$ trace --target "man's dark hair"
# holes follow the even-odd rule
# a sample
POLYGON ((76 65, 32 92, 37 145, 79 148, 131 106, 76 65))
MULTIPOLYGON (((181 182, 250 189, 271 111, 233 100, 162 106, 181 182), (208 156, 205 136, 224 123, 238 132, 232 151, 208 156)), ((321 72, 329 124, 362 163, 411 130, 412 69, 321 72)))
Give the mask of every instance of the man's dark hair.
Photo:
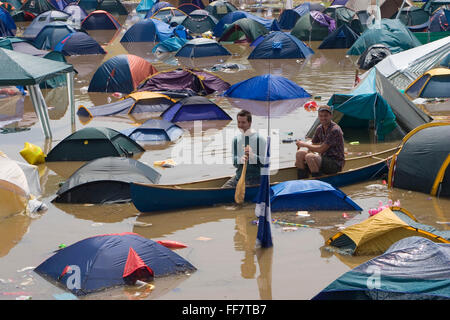
POLYGON ((252 116, 250 112, 246 110, 241 110, 237 115, 237 117, 247 117, 247 120, 250 124, 252 121, 252 116))

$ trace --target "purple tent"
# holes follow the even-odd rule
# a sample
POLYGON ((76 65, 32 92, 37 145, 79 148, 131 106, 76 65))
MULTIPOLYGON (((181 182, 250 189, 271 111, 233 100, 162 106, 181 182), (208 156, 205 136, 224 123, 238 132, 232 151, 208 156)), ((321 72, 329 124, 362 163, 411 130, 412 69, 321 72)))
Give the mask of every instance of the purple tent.
POLYGON ((331 4, 330 6, 341 5, 345 5, 348 1, 349 0, 334 0, 331 4))
POLYGON ((336 29, 336 21, 327 15, 322 13, 318 11, 313 11, 310 13, 312 18, 323 27, 327 27, 329 32, 331 33, 332 32, 336 29))

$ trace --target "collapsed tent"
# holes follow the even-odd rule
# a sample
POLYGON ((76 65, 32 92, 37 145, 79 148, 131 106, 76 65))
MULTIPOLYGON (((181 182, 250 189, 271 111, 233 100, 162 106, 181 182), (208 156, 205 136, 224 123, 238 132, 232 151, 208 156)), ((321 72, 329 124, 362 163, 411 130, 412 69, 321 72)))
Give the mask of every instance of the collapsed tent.
POLYGON ((450 133, 450 123, 431 122, 415 129, 403 138, 401 149, 394 155, 389 169, 388 182, 389 187, 393 187, 431 194, 433 196, 450 196, 450 145, 447 138, 450 133))
MULTIPOLYGON (((352 128, 369 129, 372 121, 377 139, 382 140, 395 140, 401 138, 406 134, 418 126, 432 121, 432 118, 426 114, 393 87, 388 80, 373 68, 365 79, 353 90, 348 94, 333 94, 327 104, 333 107, 333 115, 334 121, 340 125, 345 130, 345 128, 352 128)), ((308 137, 312 136, 318 121, 316 122, 307 134, 308 137)))
POLYGON ((132 115, 136 118, 137 114, 142 114, 156 112, 162 112, 174 104, 175 101, 166 95, 160 93, 145 91, 140 92, 135 92, 130 94, 118 101, 108 104, 100 106, 96 106, 88 108, 82 105, 78 108, 77 114, 81 117, 87 117, 91 118, 96 116, 127 115, 132 115))
POLYGON ((59 203, 86 203, 95 204, 116 203, 131 202, 131 197, 129 190, 129 183, 132 182, 158 184, 161 175, 152 168, 136 160, 128 158, 110 157, 105 157, 89 161, 73 173, 61 186, 52 202, 59 203))
POLYGON ((168 24, 157 19, 148 18, 144 20, 139 21, 130 27, 125 33, 120 41, 121 42, 156 42, 163 41, 170 38, 173 34, 173 29, 168 24))
POLYGON ((308 13, 303 15, 297 22, 291 31, 292 35, 303 41, 321 41, 324 39, 332 32, 336 29, 336 21, 330 17, 318 11, 311 11, 308 13))
POLYGON ((177 52, 174 57, 198 58, 214 56, 228 56, 232 54, 224 47, 216 41, 211 39, 203 38, 197 38, 187 41, 177 52))
POLYGON ((57 10, 53 10, 44 12, 36 17, 24 31, 22 37, 34 39, 43 28, 50 23, 59 21, 61 22, 65 22, 69 19, 70 15, 68 13, 57 10))
POLYGON ((218 41, 234 42, 238 43, 242 42, 246 42, 250 43, 260 36, 269 33, 265 26, 255 20, 248 18, 242 18, 237 20, 228 26, 223 32, 218 41))
POLYGON ((368 70, 374 66, 388 56, 391 55, 389 48, 381 44, 375 44, 366 49, 360 56, 358 59, 357 63, 360 69, 367 70, 368 70))
POLYGON ((223 33, 227 26, 240 19, 247 18, 254 20, 265 26, 266 29, 270 31, 282 31, 276 19, 265 19, 261 17, 252 14, 244 11, 234 11, 229 13, 219 20, 214 28, 213 32, 214 36, 218 37, 222 36, 223 33))
POLYGON ((347 24, 343 24, 338 28, 328 35, 322 42, 317 49, 337 49, 350 48, 360 36, 352 30, 347 24))
POLYGON ((0 152, 0 217, 4 217, 10 215, 22 212, 26 209, 29 201, 34 197, 41 196, 41 190, 38 170, 36 166, 10 159, 4 154, 0 152))
POLYGON ((369 47, 375 44, 382 44, 389 48, 392 53, 396 53, 416 47, 421 46, 419 41, 409 29, 398 20, 382 19, 379 24, 375 23, 366 30, 361 35, 347 52, 346 55, 360 55, 369 47))
POLYGON ((412 99, 419 98, 450 98, 450 68, 434 68, 427 71, 421 76, 414 81, 405 89, 405 93, 408 97, 412 99))
POLYGON ((97 10, 90 13, 82 22, 81 27, 86 30, 117 30, 121 28, 120 23, 109 13, 105 11, 101 10, 97 10))
POLYGON ((217 19, 219 20, 225 16, 227 14, 234 11, 237 11, 237 8, 231 3, 227 1, 221 0, 217 1, 214 1, 209 3, 205 8, 206 12, 207 11, 217 19))
POLYGON ((166 39, 153 47, 152 52, 154 53, 159 52, 157 53, 171 52, 175 52, 179 50, 187 41, 186 39, 181 38, 177 36, 166 39))
POLYGON ((81 26, 82 21, 88 16, 87 12, 82 8, 75 3, 70 3, 65 7, 63 11, 69 14, 70 14, 70 16, 68 20, 69 22, 75 25, 81 26))
POLYGON ((68 3, 67 4, 66 0, 49 0, 49 1, 56 9, 61 11, 66 7, 68 3))
POLYGON ((160 120, 150 119, 138 127, 134 128, 126 129, 121 132, 135 141, 144 142, 172 142, 177 140, 183 135, 184 131, 181 127, 171 122, 164 120, 160 120))
POLYGON ((364 211, 344 193, 340 190, 335 188, 328 183, 317 180, 293 180, 279 183, 271 187, 270 203, 271 211, 289 211, 306 210, 310 211, 315 210, 347 210, 364 211))
POLYGON ((393 244, 401 239, 413 236, 420 236, 439 243, 450 243, 450 231, 440 231, 431 226, 426 225, 419 223, 415 217, 405 209, 396 207, 387 208, 376 214, 361 222, 350 226, 335 234, 326 241, 326 245, 329 245, 338 248, 343 252, 355 255, 369 255, 382 254, 393 244))
POLYGON ((312 300, 425 300, 450 299, 450 287, 449 283, 450 271, 450 245, 437 243, 421 237, 414 236, 400 240, 392 245, 385 253, 362 264, 341 276, 312 298, 312 300))
POLYGON ((34 269, 39 275, 57 282, 77 296, 85 295, 100 290, 120 285, 133 285, 138 280, 149 281, 155 278, 171 275, 182 274, 196 270, 196 268, 178 254, 158 243, 134 233, 126 233, 110 234, 95 236, 79 241, 57 252, 34 269), (71 278, 75 269, 78 273, 80 281, 73 285, 71 278))
POLYGON ((171 92, 175 93, 178 92, 182 93, 184 92, 188 94, 192 93, 200 95, 208 95, 217 92, 221 93, 230 87, 229 83, 226 82, 210 72, 192 69, 177 69, 157 73, 142 81, 138 87, 138 91, 155 91, 164 93, 170 96, 171 92))
POLYGON ((65 37, 54 47, 54 51, 58 51, 67 56, 78 55, 101 54, 106 54, 105 50, 103 49, 97 41, 87 34, 83 32, 77 32, 69 34, 65 37))
POLYGON ((122 157, 124 156, 128 157, 138 153, 144 152, 143 148, 131 139, 117 131, 109 128, 97 127, 86 127, 75 132, 70 135, 57 144, 48 154, 46 158, 46 162, 59 161, 88 161, 99 158, 111 156, 122 157))
POLYGON ((33 41, 33 44, 36 48, 44 50, 51 50, 64 38, 71 33, 75 33, 76 30, 63 22, 52 22, 43 27, 33 41))
POLYGON ((404 90, 413 81, 422 74, 436 65, 443 57, 447 55, 450 50, 450 37, 446 37, 399 53, 388 56, 376 65, 375 68, 389 80, 398 90, 404 90))
POLYGON ((23 3, 23 4, 20 9, 20 10, 31 13, 35 16, 37 16, 42 13, 46 11, 57 10, 49 1, 45 0, 28 0, 23 3))
POLYGON ((136 89, 139 83, 147 77, 156 73, 158 71, 146 60, 137 56, 128 54, 128 55, 123 54, 114 57, 106 61, 97 69, 90 82, 88 92, 113 92, 130 93, 136 89))
POLYGON ((204 97, 200 96, 191 96, 193 97, 188 97, 181 100, 176 103, 161 114, 162 119, 172 122, 192 121, 199 120, 231 120, 231 117, 217 105, 208 99, 204 97))
POLYGON ((332 19, 336 21, 336 27, 339 27, 345 24, 350 24, 352 20, 353 20, 355 16, 355 12, 353 10, 346 7, 342 5, 332 5, 326 8, 321 12, 331 17, 332 19))
POLYGON ((292 9, 286 9, 282 11, 278 19, 280 27, 283 29, 287 29, 289 30, 293 28, 298 20, 304 15, 312 11, 317 11, 321 12, 326 8, 322 4, 318 3, 305 2, 296 7, 292 9))
POLYGON ((279 31, 268 33, 264 38, 253 50, 248 57, 248 59, 304 59, 314 54, 314 51, 300 40, 290 34, 279 31))

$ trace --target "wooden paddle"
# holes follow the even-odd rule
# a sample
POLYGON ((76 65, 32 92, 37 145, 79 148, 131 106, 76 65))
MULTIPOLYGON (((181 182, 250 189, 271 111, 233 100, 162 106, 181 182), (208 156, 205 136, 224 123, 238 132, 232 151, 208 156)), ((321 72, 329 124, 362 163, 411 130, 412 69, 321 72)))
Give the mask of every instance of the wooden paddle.
POLYGON ((237 204, 241 204, 244 202, 246 185, 245 184, 246 171, 247 167, 247 162, 249 161, 245 161, 243 167, 241 175, 236 187, 235 194, 235 201, 237 204))

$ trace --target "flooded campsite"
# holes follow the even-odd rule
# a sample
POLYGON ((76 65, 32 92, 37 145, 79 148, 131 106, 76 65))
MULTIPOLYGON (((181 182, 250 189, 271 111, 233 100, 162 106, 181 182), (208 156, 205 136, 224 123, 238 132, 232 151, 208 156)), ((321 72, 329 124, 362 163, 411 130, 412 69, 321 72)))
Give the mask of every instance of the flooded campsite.
MULTIPOLYGON (((304 1, 232 1, 230 12, 245 12, 239 20, 220 20, 228 14, 227 6, 212 7, 207 1, 187 1, 170 0, 165 9, 148 14, 160 1, 116 1, 124 7, 114 8, 115 1, 78 1, 87 17, 72 7, 72 21, 60 17, 29 29, 32 13, 41 2, 54 3, 49 10, 64 11, 52 6, 65 1, 29 0, 22 5, 22 18, 13 10, 16 32, 0 39, 0 281, 0 300, 309 300, 314 298, 335 299, 389 298, 388 293, 408 299, 429 297, 450 298, 448 265, 435 265, 434 281, 447 283, 436 289, 424 279, 410 280, 427 290, 391 292, 383 271, 404 275, 403 270, 381 269, 382 288, 355 288, 343 277, 362 264, 369 263, 405 241, 429 241, 422 246, 440 245, 450 258, 450 124, 450 30, 420 31, 406 28, 431 21, 431 12, 424 21, 411 22, 408 7, 423 8, 417 2, 385 0, 391 7, 381 5, 381 21, 368 22, 353 10, 339 12, 330 1, 319 4, 331 15, 318 18, 319 2, 311 2, 309 11, 282 16, 284 11, 304 5, 304 1), (239 186, 220 188, 236 171, 233 138, 241 134, 238 119, 245 108, 252 114, 251 129, 270 142, 270 157, 271 209, 269 225, 273 246, 260 247, 258 234, 263 220, 257 215, 262 186, 247 184, 243 204, 235 201, 239 186), (311 141, 319 122, 319 107, 329 105, 333 119, 342 129, 345 164, 338 174, 312 175, 300 180, 296 159, 299 149, 294 140, 311 141), (388 53, 372 66, 360 68, 360 57, 366 50, 351 44, 324 46, 323 40, 337 28, 359 25, 354 42, 357 46, 365 33, 375 28, 369 23, 380 23, 378 32, 396 29, 395 41, 383 43, 388 53), (289 41, 302 52, 279 57, 289 41), (428 85, 410 86, 425 71, 428 85), (46 158, 37 163, 34 147, 39 147, 46 158), (39 37, 48 26, 55 27, 44 40, 39 37), (46 64, 57 71, 52 75, 43 75, 46 64), (321 21, 323 29, 313 32, 315 18, 321 21), (106 12, 109 16, 90 19, 92 13, 106 12), (300 19, 308 16, 309 27, 302 27, 300 19), (345 289, 354 292, 354 296, 337 294, 345 289), (85 48, 75 42, 77 33, 85 48), (422 38, 428 32, 437 39, 422 38), (218 49, 217 56, 204 53, 218 49), (103 20, 105 28, 94 26, 103 20), (36 7, 24 8, 31 1, 36 7), (330 286, 338 277, 343 281, 330 286), (84 52, 98 48, 99 53, 84 52), (56 57, 45 56, 56 51, 56 57)), ((433 11, 444 10, 441 19, 450 19, 450 1, 433 7, 433 11)), ((368 0, 364 9, 351 0, 347 1, 362 12, 376 3, 368 0)), ((427 274, 411 260, 407 261, 418 274, 427 274)), ((343 28, 336 37, 347 37, 349 31, 343 28)), ((359 272, 354 283, 366 283, 359 272)), ((372 52, 373 57, 381 55, 381 50, 372 52)))

